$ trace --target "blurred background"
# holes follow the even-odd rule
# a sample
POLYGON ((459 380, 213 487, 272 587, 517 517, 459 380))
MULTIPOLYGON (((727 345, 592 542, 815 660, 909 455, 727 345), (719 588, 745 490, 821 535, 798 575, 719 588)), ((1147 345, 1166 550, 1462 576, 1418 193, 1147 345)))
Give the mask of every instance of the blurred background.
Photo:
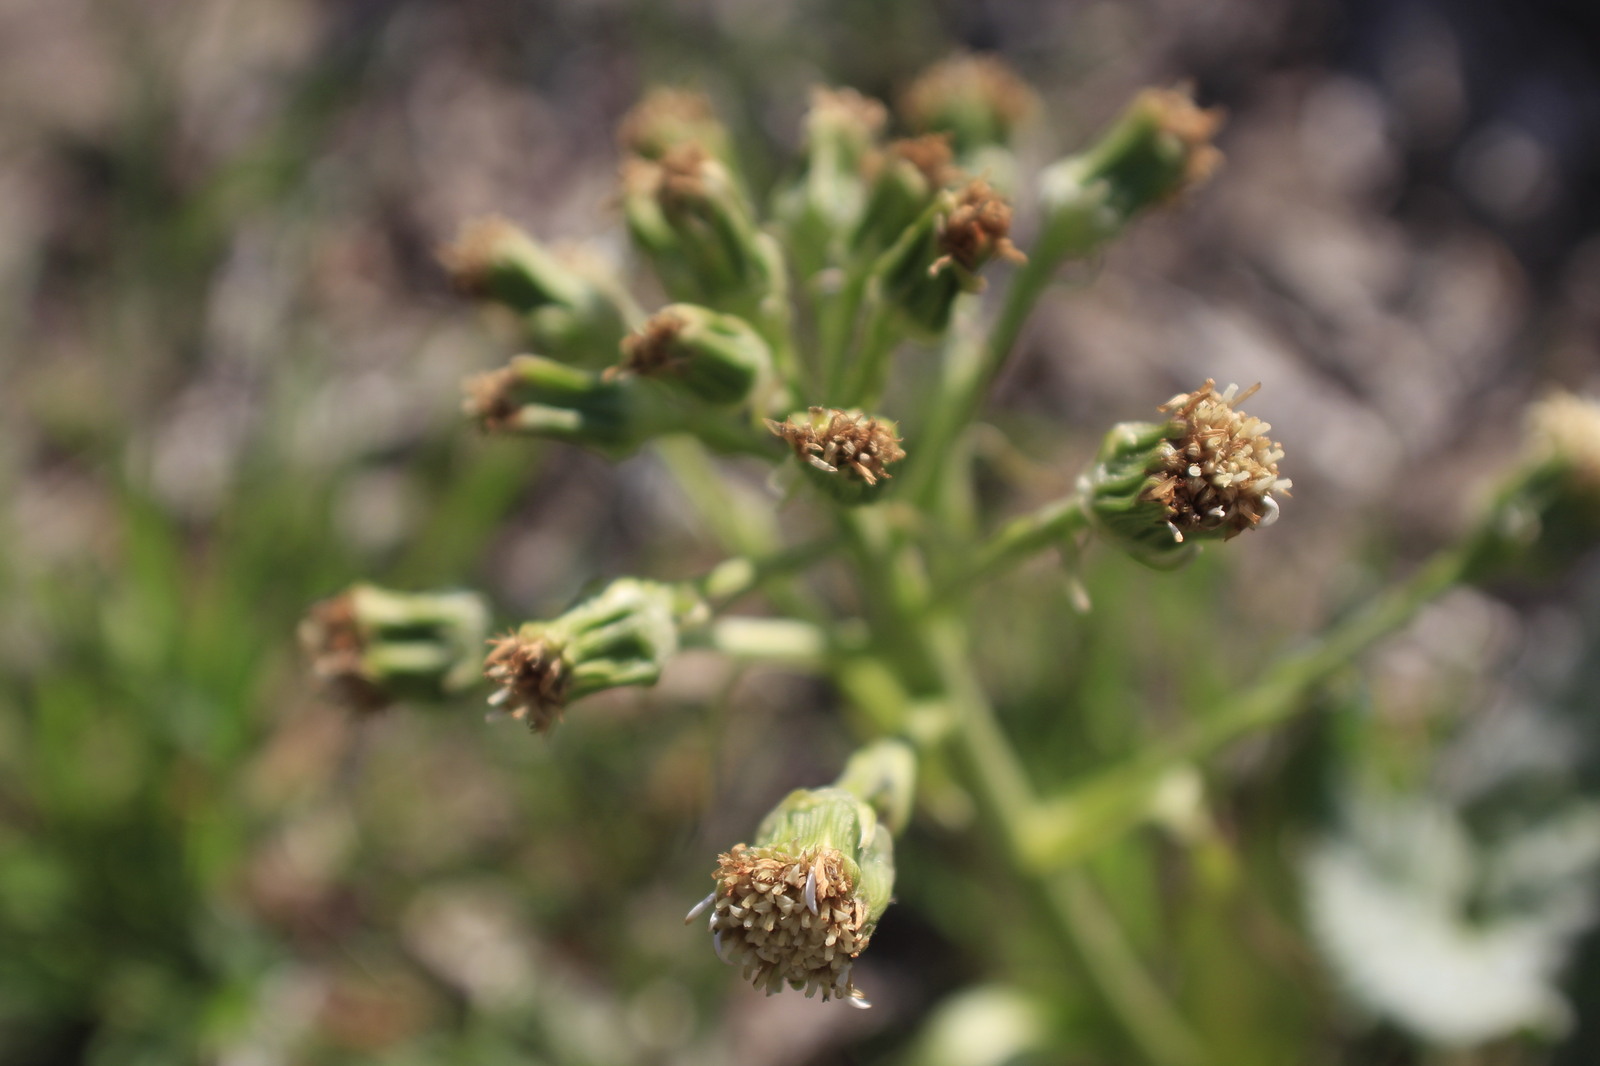
MULTIPOLYGON (((459 424, 459 378, 503 363, 514 342, 450 292, 433 253, 466 217, 497 210, 549 240, 584 240, 621 262, 613 127, 644 87, 661 82, 703 88, 738 134, 758 184, 786 172, 811 84, 847 84, 891 101, 920 68, 961 48, 999 53, 1045 100, 1018 151, 1040 164, 1080 147, 1142 85, 1187 82, 1230 115, 1218 179, 1070 277, 1042 306, 991 412, 1016 445, 990 457, 991 498, 1008 511, 1066 489, 1102 431, 1207 378, 1265 385, 1249 409, 1274 423, 1296 489, 1279 526, 1164 576, 1098 553, 1088 578, 1097 613, 1076 622, 1049 564, 993 593, 979 651, 995 696, 1040 785, 1054 788, 1119 756, 1458 534, 1517 449, 1523 407, 1554 386, 1600 389, 1600 7, 1583 0, 873 0, 0 0, 0 1062, 23 1064, 531 1063, 1010 1064, 1138 1061, 1072 965, 1045 952, 1004 879, 986 878, 957 797, 926 812, 901 849, 898 895, 857 975, 877 1006, 865 1013, 747 989, 680 920, 721 852, 789 788, 831 779, 851 743, 832 692, 801 676, 685 656, 657 688, 591 700, 547 743, 464 705, 352 719, 308 684, 292 638, 304 605, 362 577, 404 589, 461 584, 489 590, 506 620, 551 615, 598 577, 693 575, 718 559, 716 547, 648 454, 614 466, 568 447, 482 439, 459 424)), ((1325 713, 1234 752, 1179 789, 1162 823, 1097 854, 1090 864, 1140 951, 1227 1064, 1588 1064, 1600 1060, 1599 572, 1590 564, 1553 582, 1457 591, 1321 696, 1325 713)))

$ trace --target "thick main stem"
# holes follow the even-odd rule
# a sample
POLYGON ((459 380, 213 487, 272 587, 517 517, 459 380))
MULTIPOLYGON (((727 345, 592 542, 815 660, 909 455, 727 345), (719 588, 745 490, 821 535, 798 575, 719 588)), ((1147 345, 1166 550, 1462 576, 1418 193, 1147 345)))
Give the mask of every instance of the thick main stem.
POLYGON ((952 616, 930 613, 926 590, 907 578, 916 571, 903 556, 911 549, 894 544, 863 515, 845 515, 841 519, 861 567, 861 586, 870 600, 868 613, 885 652, 894 659, 908 692, 936 688, 951 717, 950 729, 936 733, 963 775, 992 831, 1003 842, 1002 855, 1065 949, 1076 954, 1107 1003, 1145 1057, 1158 1066, 1199 1066, 1205 1059, 1198 1039, 1142 964, 1087 880, 1077 873, 1064 878, 1042 875, 1029 862, 1037 847, 1031 836, 1038 819, 1038 804, 1022 762, 1005 735, 970 665, 967 635, 952 616))

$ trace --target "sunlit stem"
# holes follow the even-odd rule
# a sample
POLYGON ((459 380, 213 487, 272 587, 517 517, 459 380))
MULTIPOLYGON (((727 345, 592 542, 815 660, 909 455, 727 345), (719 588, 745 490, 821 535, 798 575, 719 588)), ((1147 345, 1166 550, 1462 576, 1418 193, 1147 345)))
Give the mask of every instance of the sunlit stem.
POLYGON ((1420 609, 1460 582, 1468 557, 1464 549, 1450 549, 1436 555, 1409 580, 1392 589, 1364 609, 1337 624, 1303 648, 1282 658, 1249 688, 1204 714, 1184 729, 1147 749, 1121 766, 1104 771, 1047 804, 1038 825, 1036 864, 1045 870, 1070 864, 1142 822, 1149 814, 1154 793, 1172 771, 1208 757, 1235 740, 1282 724, 1314 705, 1306 697, 1315 688, 1377 642, 1403 627, 1420 609))

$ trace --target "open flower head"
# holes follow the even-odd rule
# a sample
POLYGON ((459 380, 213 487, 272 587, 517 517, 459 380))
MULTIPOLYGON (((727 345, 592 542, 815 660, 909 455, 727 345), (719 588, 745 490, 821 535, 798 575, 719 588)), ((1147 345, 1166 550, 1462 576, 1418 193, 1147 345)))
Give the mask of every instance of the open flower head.
POLYGON ((859 502, 883 487, 883 482, 892 477, 887 467, 906 457, 893 422, 868 416, 857 410, 811 407, 807 412, 794 414, 782 422, 769 419, 765 422, 771 432, 787 442, 820 487, 843 502, 859 502))
POLYGON ((1163 423, 1121 423, 1105 436, 1094 468, 1085 476, 1083 491, 1096 526, 1104 535, 1147 564, 1165 569, 1180 565, 1193 555, 1197 542, 1206 539, 1230 539, 1244 530, 1272 525, 1279 513, 1278 496, 1286 496, 1292 483, 1278 474, 1283 449, 1265 435, 1272 427, 1234 406, 1254 393, 1255 386, 1241 393, 1234 385, 1219 393, 1210 379, 1198 389, 1177 396, 1159 408, 1170 417, 1163 423))
POLYGON ((1160 408, 1172 416, 1171 431, 1158 447, 1159 466, 1145 496, 1162 504, 1169 522, 1181 536, 1219 534, 1227 540, 1243 531, 1274 522, 1279 512, 1274 494, 1287 495, 1292 482, 1279 476, 1278 464, 1284 455, 1280 445, 1265 436, 1272 426, 1235 408, 1235 404, 1249 398, 1260 386, 1254 385, 1240 393, 1236 384, 1219 393, 1209 378, 1200 389, 1176 396, 1160 408))
POLYGON ((867 1002, 852 982, 853 963, 866 947, 893 891, 892 843, 888 830, 879 824, 870 806, 847 791, 836 787, 793 791, 762 823, 754 846, 740 844, 718 857, 713 891, 687 916, 689 921, 710 910, 708 923, 718 955, 741 969, 741 975, 770 994, 786 986, 864 1006, 867 1002))

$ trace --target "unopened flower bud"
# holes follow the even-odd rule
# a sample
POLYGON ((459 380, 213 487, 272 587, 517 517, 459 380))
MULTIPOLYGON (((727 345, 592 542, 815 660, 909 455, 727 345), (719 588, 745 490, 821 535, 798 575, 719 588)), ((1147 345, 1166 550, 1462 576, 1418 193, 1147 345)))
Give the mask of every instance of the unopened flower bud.
POLYGON ((1486 580, 1517 569, 1540 575, 1564 572, 1583 554, 1600 545, 1600 402, 1565 392, 1554 394, 1529 406, 1527 439, 1521 463, 1494 502, 1485 521, 1469 542, 1466 575, 1471 580, 1486 580))
POLYGON ((778 251, 769 237, 758 230, 751 207, 725 166, 696 142, 670 148, 657 160, 635 157, 625 162, 622 173, 624 213, 635 244, 648 256, 667 291, 676 298, 718 308, 747 308, 771 294, 781 270, 778 251))
POLYGON ((1018 261, 1026 259, 1010 242, 1011 207, 981 179, 972 181, 958 192, 944 191, 918 222, 883 256, 877 269, 883 296, 901 308, 915 328, 935 335, 946 329, 957 295, 983 290, 983 282, 977 273, 996 256, 1018 261))
POLYGON ((402 698, 440 700, 469 686, 477 678, 476 663, 488 626, 488 610, 481 596, 470 592, 402 593, 360 583, 335 596, 314 604, 300 624, 298 637, 316 676, 336 700, 358 710, 377 711, 402 698))
POLYGON ((806 169, 797 183, 777 198, 776 215, 786 226, 786 249, 799 265, 802 276, 811 276, 840 257, 845 243, 858 223, 866 196, 864 165, 878 143, 887 120, 887 109, 880 103, 851 90, 817 87, 812 90, 811 107, 805 118, 806 169))
POLYGON ((726 128, 717 117, 708 97, 697 91, 674 88, 657 88, 650 90, 623 118, 616 133, 619 146, 627 153, 651 160, 660 160, 673 150, 686 145, 697 145, 726 164, 731 165, 730 139, 726 128))
POLYGON ((1287 494, 1292 482, 1278 476, 1281 447, 1266 437, 1270 425, 1235 409, 1234 405, 1255 393, 1256 385, 1240 394, 1234 385, 1219 394, 1210 379, 1197 391, 1178 395, 1160 408, 1170 416, 1166 423, 1122 423, 1106 435, 1092 471, 1084 478, 1083 492, 1096 528, 1139 560, 1157 568, 1171 568, 1188 560, 1200 540, 1232 538, 1244 530, 1272 524, 1280 513, 1275 496, 1287 494))
POLYGON ((919 132, 942 132, 951 134, 958 155, 966 156, 984 147, 1007 144, 1018 125, 1038 107, 1036 95, 1007 65, 994 56, 955 56, 933 65, 910 85, 900 100, 899 110, 910 127, 919 132))
POLYGON ((541 357, 524 355, 516 357, 505 367, 469 378, 463 384, 465 395, 462 409, 487 432, 538 436, 586 446, 609 455, 625 455, 652 437, 681 428, 683 413, 674 407, 670 397, 638 380, 612 378, 541 357))
POLYGON ((515 224, 499 216, 488 216, 465 223, 454 243, 440 250, 439 257, 459 292, 474 298, 499 303, 523 316, 530 342, 546 353, 576 359, 610 351, 624 331, 621 307, 625 298, 596 262, 550 251, 515 224))
POLYGON ((632 374, 653 379, 670 388, 680 389, 708 403, 727 405, 745 401, 771 374, 771 353, 765 341, 741 318, 686 304, 674 304, 662 310, 622 341, 623 363, 606 373, 614 378, 632 374))
POLYGON ((868 501, 885 488, 885 482, 892 477, 886 467, 906 457, 894 423, 867 416, 859 411, 812 407, 807 412, 794 414, 782 422, 767 419, 766 424, 771 432, 789 444, 812 481, 827 494, 844 503, 860 503, 868 501))
POLYGON ((569 702, 610 688, 655 684, 666 661, 677 651, 679 622, 692 607, 675 587, 633 579, 620 579, 550 622, 530 622, 490 642, 491 650, 483 662, 483 675, 498 686, 488 702, 542 734, 554 727, 569 702))
POLYGON ((1212 142, 1224 119, 1221 110, 1199 108, 1185 89, 1147 89, 1138 94, 1111 129, 1085 153, 1062 160, 1041 173, 1039 180, 1045 223, 1034 250, 1050 263, 1092 250, 1113 236, 1142 211, 1171 202, 1204 182, 1221 165, 1222 155, 1212 142))
POLYGON ((890 830, 879 822, 870 804, 838 786, 792 791, 760 824, 753 845, 738 844, 718 858, 713 891, 687 916, 689 921, 710 909, 709 926, 718 956, 739 967, 743 977, 770 994, 787 987, 867 1006, 852 980, 852 964, 866 947, 892 896, 894 876, 893 846, 890 830))

